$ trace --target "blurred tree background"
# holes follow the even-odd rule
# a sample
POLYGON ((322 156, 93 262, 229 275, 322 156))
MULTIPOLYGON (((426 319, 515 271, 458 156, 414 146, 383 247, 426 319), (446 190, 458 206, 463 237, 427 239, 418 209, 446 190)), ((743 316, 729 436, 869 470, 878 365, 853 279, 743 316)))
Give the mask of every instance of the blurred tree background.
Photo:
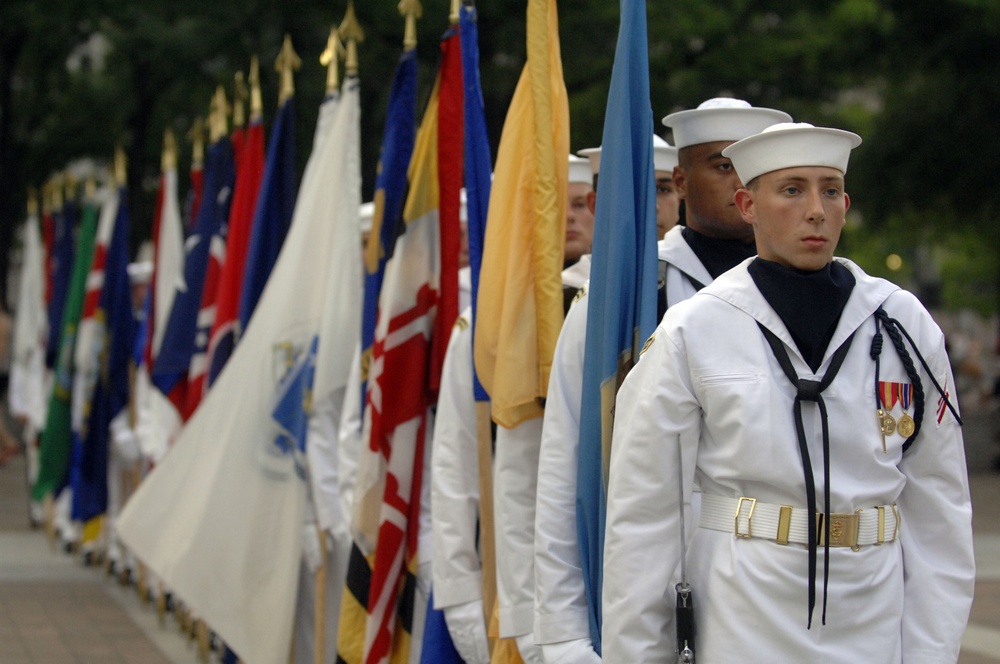
MULTIPOLYGON (((996 114, 1000 106, 1000 3, 995 0, 675 0, 647 2, 654 118, 723 94, 788 111, 795 119, 857 131, 865 140, 853 158, 848 183, 853 205, 840 252, 859 261, 868 271, 912 287, 929 306, 972 307, 985 314, 996 310, 1000 290, 1000 186, 995 182, 1000 153, 996 114)), ((296 78, 298 156, 300 170, 307 159, 326 77, 317 57, 346 10, 346 0, 229 1, 149 0, 137 4, 115 0, 4 0, 0 5, 0 277, 6 280, 8 255, 24 213, 27 187, 39 185, 73 160, 88 157, 108 162, 117 143, 128 153, 133 250, 149 236, 163 130, 171 126, 179 137, 188 134, 196 116, 206 115, 214 86, 224 83, 231 94, 234 72, 247 69, 251 55, 260 55, 267 128, 275 113, 278 82, 272 64, 287 32, 304 62, 296 78)), ((574 150, 599 144, 618 27, 618 2, 605 0, 559 0, 562 53, 571 111, 571 144, 574 150)), ((357 0, 356 10, 367 36, 361 45, 363 196, 371 198, 391 76, 401 50, 403 24, 395 0, 357 0)), ((488 126, 495 154, 510 97, 524 61, 524 0, 479 0, 481 66, 488 126)), ((450 6, 449 0, 424 0, 424 15, 418 26, 423 97, 429 91, 450 6)), ((181 149, 181 171, 189 166, 190 144, 181 149)))

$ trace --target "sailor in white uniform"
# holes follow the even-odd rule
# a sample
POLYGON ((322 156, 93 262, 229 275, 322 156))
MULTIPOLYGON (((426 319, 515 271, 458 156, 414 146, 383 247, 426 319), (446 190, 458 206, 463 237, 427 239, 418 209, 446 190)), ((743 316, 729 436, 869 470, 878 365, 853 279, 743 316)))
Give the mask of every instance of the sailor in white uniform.
POLYGON ((967 470, 951 371, 942 333, 915 297, 887 281, 871 277, 850 261, 833 256, 850 202, 843 186, 849 155, 861 138, 849 132, 784 122, 724 149, 746 186, 734 195, 735 204, 754 231, 759 258, 746 260, 689 300, 670 308, 618 393, 609 482, 603 596, 603 647, 608 662, 673 661, 678 641, 666 630, 676 609, 672 577, 686 556, 686 580, 692 589, 697 640, 694 649, 699 662, 956 662, 970 609, 975 576, 967 470), (694 489, 702 493, 699 519, 683 508, 694 489))
MULTIPOLYGON (((718 202, 731 197, 741 184, 721 150, 735 140, 754 134, 770 124, 790 119, 785 112, 751 107, 745 101, 713 98, 696 109, 669 115, 665 122, 673 127, 677 149, 654 142, 654 167, 657 172, 658 227, 670 226, 658 247, 663 283, 659 286, 663 309, 688 298, 700 287, 712 282, 713 276, 754 253, 754 246, 746 241, 747 228, 735 208, 718 202), (661 174, 672 170, 686 206, 687 227, 676 226, 677 205, 663 200, 661 174), (674 217, 661 224, 660 213, 671 209, 674 217)), ((580 559, 576 509, 578 458, 584 356, 589 298, 584 292, 568 313, 554 355, 543 427, 536 520, 536 586, 534 632, 548 662, 599 662, 589 629, 588 605, 580 559)), ((601 164, 592 162, 596 174, 601 164)))

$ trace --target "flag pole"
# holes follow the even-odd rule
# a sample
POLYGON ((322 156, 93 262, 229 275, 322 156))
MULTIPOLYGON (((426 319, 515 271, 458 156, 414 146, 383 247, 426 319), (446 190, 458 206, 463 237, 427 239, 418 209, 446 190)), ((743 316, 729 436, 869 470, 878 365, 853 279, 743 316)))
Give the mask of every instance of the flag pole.
POLYGON ((339 72, 339 67, 340 59, 345 53, 345 48, 339 36, 337 28, 335 26, 331 28, 326 48, 321 54, 319 60, 322 65, 327 67, 326 90, 327 95, 335 94, 340 89, 339 72))
POLYGON ((278 104, 279 108, 289 99, 293 97, 295 92, 294 81, 294 72, 301 68, 301 61, 292 44, 291 36, 286 33, 282 47, 275 61, 275 69, 280 75, 279 99, 278 104))

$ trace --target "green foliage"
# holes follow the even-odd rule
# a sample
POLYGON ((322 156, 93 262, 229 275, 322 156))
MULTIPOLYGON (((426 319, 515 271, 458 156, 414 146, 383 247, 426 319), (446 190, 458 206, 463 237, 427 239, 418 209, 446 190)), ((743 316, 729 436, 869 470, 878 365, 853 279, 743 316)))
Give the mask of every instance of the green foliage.
MULTIPOLYGON (((844 248, 876 273, 885 272, 885 253, 904 255, 904 269, 889 276, 906 281, 917 243, 933 240, 947 304, 984 306, 997 296, 998 244, 994 228, 1000 212, 1000 190, 993 175, 1000 160, 1000 134, 992 130, 1000 103, 1000 2, 985 0, 676 0, 647 3, 652 111, 658 130, 660 117, 713 96, 730 95, 790 112, 795 119, 854 130, 865 138, 852 160, 848 183, 856 212, 866 223, 845 233, 844 248)), ((304 167, 325 85, 325 69, 317 62, 331 27, 341 21, 347 2, 319 3, 312 0, 213 2, 180 0, 125 3, 109 0, 6 0, 0 4, 0 243, 9 248, 12 227, 23 211, 24 191, 80 155, 109 158, 116 142, 129 150, 134 244, 148 236, 163 127, 170 126, 182 137, 198 115, 205 115, 215 85, 231 86, 234 71, 247 69, 251 54, 260 55, 266 125, 274 118, 278 81, 272 65, 285 33, 290 33, 304 64, 296 77, 299 168, 304 167), (98 34, 111 45, 103 65, 68 67, 67 62, 98 34)), ((559 0, 561 47, 571 112, 571 144, 574 150, 600 144, 618 27, 618 2, 604 0, 559 0)), ((361 46, 363 196, 371 197, 391 77, 401 51, 403 23, 395 0, 356 0, 358 17, 367 34, 361 46)), ((508 104, 524 63, 525 0, 481 0, 479 10, 481 65, 488 129, 495 154, 508 104)), ((448 24, 449 0, 426 0, 418 27, 421 99, 426 99, 439 56, 439 40, 448 24)), ((190 150, 182 144, 181 169, 187 168, 190 150)))

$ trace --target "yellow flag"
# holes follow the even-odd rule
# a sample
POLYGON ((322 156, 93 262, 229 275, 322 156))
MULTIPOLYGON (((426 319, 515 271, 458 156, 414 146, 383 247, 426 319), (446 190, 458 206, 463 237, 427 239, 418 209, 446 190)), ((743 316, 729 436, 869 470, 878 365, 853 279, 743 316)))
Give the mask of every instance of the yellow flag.
POLYGON ((527 61, 508 110, 498 152, 490 200, 475 322, 475 363, 478 376, 491 398, 494 421, 508 428, 543 414, 541 400, 546 394, 553 352, 563 320, 561 277, 567 197, 569 137, 569 112, 561 62, 556 0, 529 0, 527 14, 527 61))

